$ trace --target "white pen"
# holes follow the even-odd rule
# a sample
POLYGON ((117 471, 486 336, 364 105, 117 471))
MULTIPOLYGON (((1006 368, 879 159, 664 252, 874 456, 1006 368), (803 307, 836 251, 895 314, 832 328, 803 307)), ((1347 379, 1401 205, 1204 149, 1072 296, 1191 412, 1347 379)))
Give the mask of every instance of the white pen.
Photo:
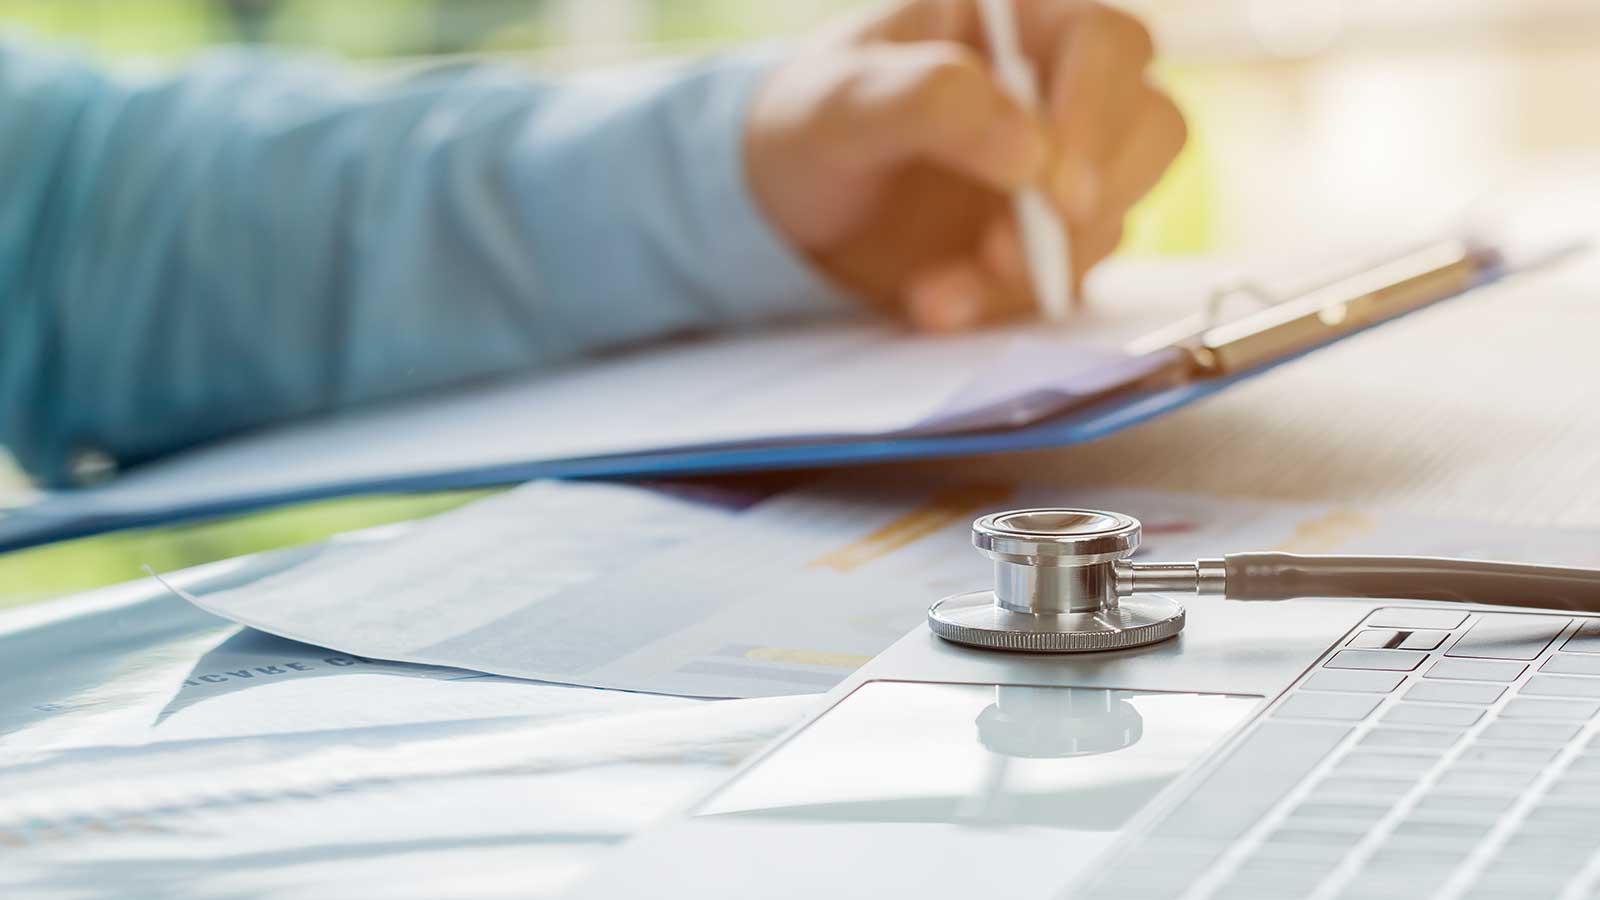
MULTIPOLYGON (((1063 222, 1037 185, 1028 185, 1017 190, 1012 197, 1024 255, 1041 312, 1052 321, 1065 320, 1072 307, 1071 258, 1067 232, 1063 222)), ((1029 111, 1036 111, 1039 105, 1038 88, 1033 68, 1022 52, 1011 0, 980 0, 980 11, 993 65, 1001 84, 1017 103, 1029 111)))

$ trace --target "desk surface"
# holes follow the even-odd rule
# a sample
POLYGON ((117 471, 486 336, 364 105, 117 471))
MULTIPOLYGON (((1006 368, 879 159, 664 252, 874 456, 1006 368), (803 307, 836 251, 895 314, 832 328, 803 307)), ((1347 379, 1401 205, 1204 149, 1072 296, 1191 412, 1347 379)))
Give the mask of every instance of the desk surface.
MULTIPOLYGON (((998 477, 1073 485, 1113 484, 1267 499, 1379 503, 1426 514, 1484 520, 1496 524, 1600 526, 1600 253, 1502 282, 1344 341, 1178 412, 1089 445, 989 458, 982 465, 998 477)), ((959 461, 887 467, 898 475, 970 469, 972 464, 959 461)))

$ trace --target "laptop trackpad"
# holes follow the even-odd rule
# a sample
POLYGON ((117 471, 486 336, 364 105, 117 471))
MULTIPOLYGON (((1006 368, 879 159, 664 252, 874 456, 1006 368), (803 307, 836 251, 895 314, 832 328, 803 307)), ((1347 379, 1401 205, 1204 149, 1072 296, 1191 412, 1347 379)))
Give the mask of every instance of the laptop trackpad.
MULTIPOLYGON (((747 838, 768 830, 819 837, 815 825, 833 825, 826 833, 854 842, 834 849, 848 854, 851 846, 870 846, 877 857, 905 852, 913 870, 936 879, 939 894, 960 895, 959 883, 970 880, 995 896, 1005 895, 991 867, 970 868, 992 851, 1012 861, 1001 880, 1037 884, 1016 861, 1035 860, 1049 873, 1044 883, 1058 883, 1116 839, 1136 814, 1161 790, 1246 721, 1262 700, 1254 696, 1043 687, 878 681, 868 682, 695 810, 700 822, 741 823, 747 838)), ((894 866, 875 865, 853 872, 893 872, 894 866)), ((903 868, 894 888, 904 891, 910 873, 903 868)))

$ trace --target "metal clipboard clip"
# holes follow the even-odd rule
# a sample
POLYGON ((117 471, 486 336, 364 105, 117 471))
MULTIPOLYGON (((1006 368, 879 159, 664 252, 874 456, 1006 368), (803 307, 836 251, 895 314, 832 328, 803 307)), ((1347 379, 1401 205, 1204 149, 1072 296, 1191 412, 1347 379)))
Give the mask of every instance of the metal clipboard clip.
POLYGON ((1498 276, 1502 260, 1496 251, 1461 240, 1446 240, 1421 247, 1292 296, 1278 297, 1253 281, 1243 280, 1223 285, 1209 295, 1202 311, 1128 343, 1127 352, 1138 355, 1174 349, 1181 350, 1182 375, 1193 378, 1222 376, 1275 361, 1462 292, 1498 276), (1240 299, 1249 300, 1255 309, 1229 319, 1224 313, 1240 299))

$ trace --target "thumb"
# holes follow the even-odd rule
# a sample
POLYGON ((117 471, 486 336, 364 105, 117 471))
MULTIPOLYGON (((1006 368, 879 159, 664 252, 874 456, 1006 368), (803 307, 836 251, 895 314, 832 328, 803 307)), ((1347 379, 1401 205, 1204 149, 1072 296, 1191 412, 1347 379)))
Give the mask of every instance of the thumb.
POLYGON ((1049 151, 1042 127, 1034 116, 1017 105, 1000 87, 983 60, 966 46, 949 42, 925 42, 905 45, 881 44, 861 47, 850 54, 818 113, 820 130, 831 147, 855 165, 869 169, 921 158, 995 188, 1008 191, 1034 179, 1044 166, 1049 151))

